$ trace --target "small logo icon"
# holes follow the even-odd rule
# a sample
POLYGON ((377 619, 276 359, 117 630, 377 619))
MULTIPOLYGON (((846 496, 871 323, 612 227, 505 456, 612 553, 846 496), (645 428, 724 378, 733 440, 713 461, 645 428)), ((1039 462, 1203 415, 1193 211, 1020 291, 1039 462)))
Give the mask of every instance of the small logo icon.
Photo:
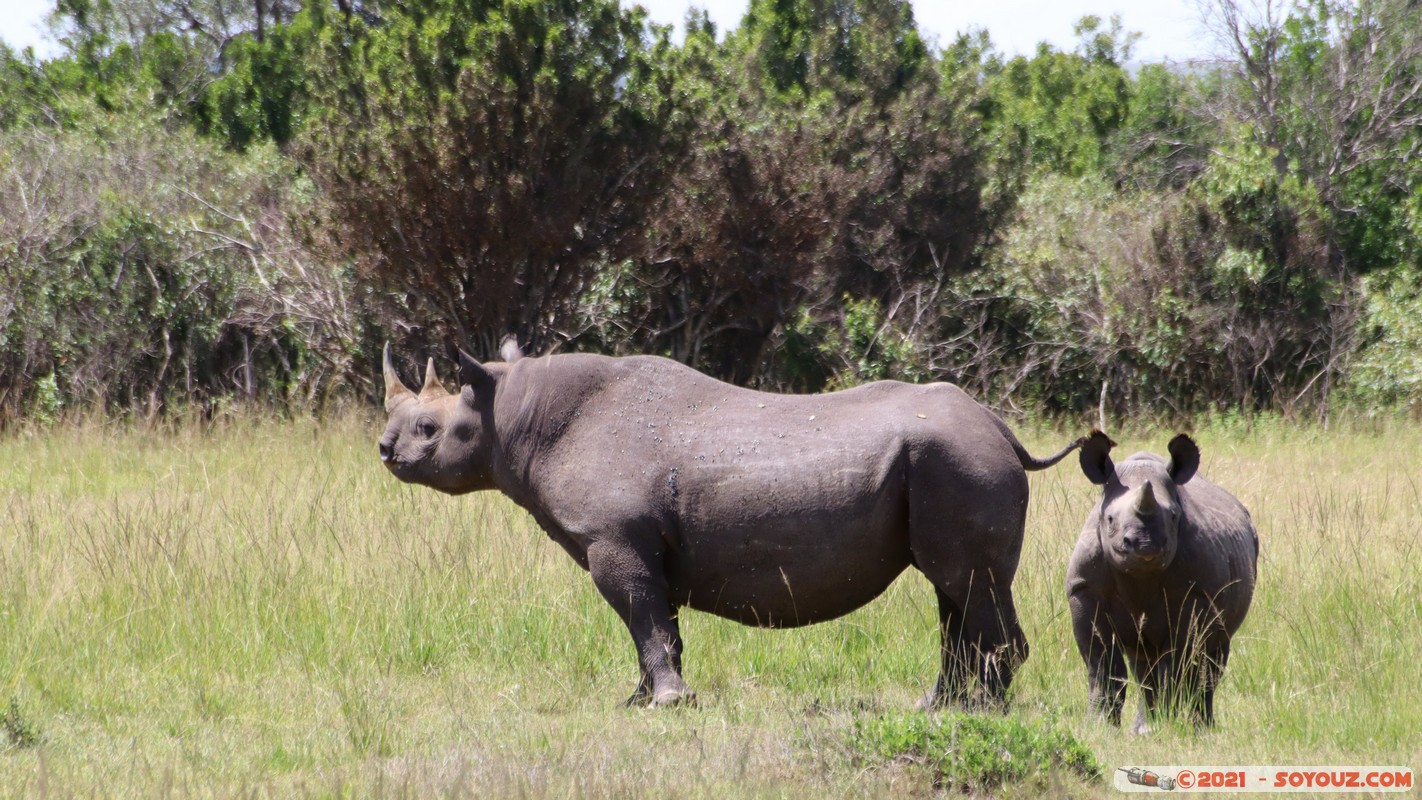
POLYGON ((1128 782, 1132 784, 1157 788, 1168 791, 1176 789, 1176 781, 1173 777, 1157 775, 1157 773, 1140 768, 1126 768, 1122 767, 1117 770, 1123 772, 1128 782))

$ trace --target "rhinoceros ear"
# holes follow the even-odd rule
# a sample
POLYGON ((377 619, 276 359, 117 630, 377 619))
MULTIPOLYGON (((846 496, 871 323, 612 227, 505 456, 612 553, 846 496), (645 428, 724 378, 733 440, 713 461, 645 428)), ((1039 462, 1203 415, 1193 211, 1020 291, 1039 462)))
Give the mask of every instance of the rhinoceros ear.
POLYGON ((1168 450, 1171 456, 1171 461, 1169 467, 1169 475, 1176 484, 1183 484, 1189 481, 1195 474, 1199 466, 1200 456, 1199 448, 1192 438, 1182 433, 1173 438, 1168 445, 1168 450))
POLYGON ((386 341, 383 352, 383 373, 386 390, 385 397, 385 410, 390 412, 404 400, 414 396, 413 392, 401 382, 394 368, 390 353, 390 346, 386 341))
POLYGON ((460 385, 471 387, 476 393, 493 388, 495 376, 482 364, 461 349, 459 353, 460 373, 460 385))
POLYGON ((1105 484, 1114 473, 1114 465, 1108 453, 1117 444, 1099 429, 1091 432, 1082 445, 1079 454, 1079 460, 1083 472, 1093 484, 1100 485, 1105 484))
POLYGON ((503 339, 500 348, 500 356, 503 361, 512 364, 525 356, 518 344, 516 337, 511 334, 503 339))

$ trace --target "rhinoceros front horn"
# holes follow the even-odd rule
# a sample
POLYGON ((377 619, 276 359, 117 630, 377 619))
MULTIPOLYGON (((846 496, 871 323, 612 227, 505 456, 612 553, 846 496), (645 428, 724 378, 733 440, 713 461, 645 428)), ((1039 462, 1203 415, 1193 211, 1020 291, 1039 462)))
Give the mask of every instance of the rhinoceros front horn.
POLYGON ((1140 488, 1137 503, 1137 513, 1140 515, 1149 515, 1157 513, 1159 507, 1154 492, 1152 481, 1146 481, 1140 488))
POLYGON ((383 348, 383 373, 386 390, 385 397, 385 408, 388 413, 408 397, 413 397, 414 393, 401 382, 394 368, 390 353, 390 347, 388 341, 383 348))

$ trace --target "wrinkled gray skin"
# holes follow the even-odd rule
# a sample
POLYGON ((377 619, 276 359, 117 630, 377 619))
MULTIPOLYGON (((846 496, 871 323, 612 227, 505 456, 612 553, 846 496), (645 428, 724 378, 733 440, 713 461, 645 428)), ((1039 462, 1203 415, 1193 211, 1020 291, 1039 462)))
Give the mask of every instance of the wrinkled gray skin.
POLYGON ((528 359, 506 347, 503 363, 480 363, 461 353, 459 394, 447 395, 430 367, 418 395, 403 387, 393 369, 386 346, 387 428, 379 443, 381 459, 397 478, 454 494, 497 488, 530 512, 549 536, 590 573, 599 591, 627 625, 637 650, 642 677, 629 704, 668 705, 695 699, 682 677, 678 611, 688 607, 760 627, 792 627, 839 617, 871 601, 911 564, 937 587, 942 635, 942 674, 924 702, 929 706, 979 699, 999 702, 1028 650, 1011 592, 1023 538, 1029 486, 1024 469, 1045 469, 1080 445, 1080 439, 1049 460, 1032 459, 1000 420, 952 385, 881 382, 831 394, 802 396, 761 393, 725 384, 665 358, 567 354, 528 359))
POLYGON ((1213 696, 1228 659, 1231 639, 1248 613, 1256 578, 1258 540, 1248 512, 1231 494, 1197 474, 1200 451, 1188 435, 1179 435, 1169 443, 1170 461, 1150 453, 1139 453, 1116 465, 1108 455, 1114 443, 1098 430, 1089 436, 1079 455, 1084 474, 1103 489, 1103 496, 1087 519, 1069 565, 1067 587, 1076 640, 1087 668, 1090 708, 1119 725, 1126 690, 1127 666, 1141 688, 1141 703, 1133 731, 1146 733, 1148 716, 1186 708, 1196 724, 1213 725, 1213 696))

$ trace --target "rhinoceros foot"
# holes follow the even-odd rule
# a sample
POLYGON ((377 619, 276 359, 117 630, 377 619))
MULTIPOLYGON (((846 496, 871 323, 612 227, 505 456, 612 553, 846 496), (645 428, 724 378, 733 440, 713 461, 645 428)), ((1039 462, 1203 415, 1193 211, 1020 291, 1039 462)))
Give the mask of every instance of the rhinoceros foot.
POLYGON ((649 706, 655 708, 680 706, 694 708, 697 704, 697 698, 695 692, 688 689, 667 689, 658 693, 649 706))
POLYGON ((659 691, 654 695, 650 689, 639 686, 638 690, 628 698, 624 705, 628 708, 657 708, 681 706, 686 707, 695 707, 697 703, 696 693, 688 688, 665 688, 659 691))
POLYGON ((976 713, 1007 713, 1009 706, 1008 700, 993 695, 979 687, 966 690, 946 691, 942 688, 942 680, 915 703, 915 711, 933 712, 951 709, 960 710, 976 713))

